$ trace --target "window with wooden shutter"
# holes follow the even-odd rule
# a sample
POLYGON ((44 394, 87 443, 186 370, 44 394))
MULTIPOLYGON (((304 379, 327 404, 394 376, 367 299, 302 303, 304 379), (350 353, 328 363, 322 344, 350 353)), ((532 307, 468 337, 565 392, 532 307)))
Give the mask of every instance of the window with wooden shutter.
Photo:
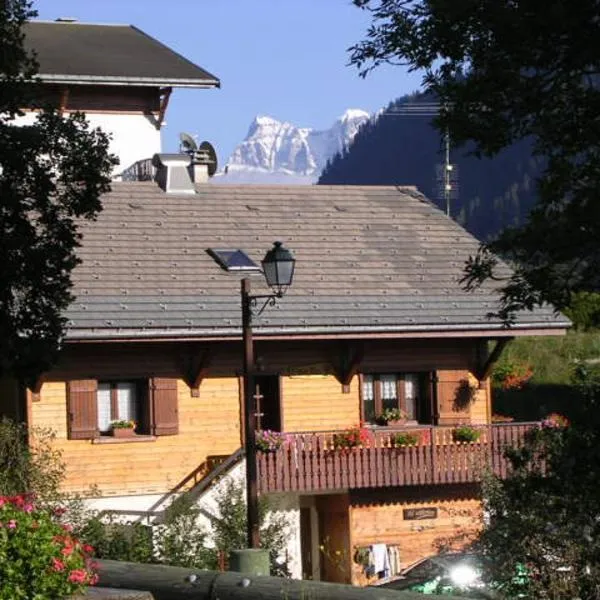
POLYGON ((151 400, 151 407, 152 433, 157 436, 166 435, 174 435, 178 433, 178 408, 177 379, 155 377, 149 380, 149 396, 151 400))
POLYGON ((75 380, 67 382, 67 423, 68 439, 90 439, 97 436, 97 425, 98 421, 97 412, 97 380, 75 380))

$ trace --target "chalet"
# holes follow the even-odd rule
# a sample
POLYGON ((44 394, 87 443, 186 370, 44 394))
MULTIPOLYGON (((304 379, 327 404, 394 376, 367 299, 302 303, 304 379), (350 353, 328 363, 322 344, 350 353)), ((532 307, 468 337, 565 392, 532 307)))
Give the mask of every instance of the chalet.
MULTIPOLYGON (((492 424, 489 373, 505 341, 520 335, 563 335, 569 322, 548 307, 520 314, 511 328, 489 315, 496 309, 498 296, 492 282, 469 294, 460 285, 465 260, 476 251, 479 243, 413 187, 303 186, 231 186, 192 182, 186 167, 189 157, 155 158, 159 181, 115 181, 97 221, 82 224, 81 263, 74 272, 75 300, 67 312, 68 332, 59 363, 21 396, 28 424, 53 428, 67 467, 65 488, 74 492, 97 486, 99 508, 152 514, 183 489, 202 496, 216 469, 222 474, 239 465, 243 437, 240 278, 250 278, 256 294, 269 294, 258 264, 275 240, 280 240, 295 253, 296 273, 287 294, 254 319, 257 418, 260 428, 287 433, 287 440, 276 451, 257 453, 259 493, 277 496, 294 523, 289 542, 295 576, 363 584, 369 579, 357 558, 367 546, 385 543, 397 567, 433 552, 436 539, 451 535, 457 527, 470 528, 479 505, 478 484, 483 463, 504 474, 503 445, 520 440, 527 424, 492 424), (344 448, 345 431, 362 423, 367 440, 357 448, 344 448), (110 422, 117 419, 133 419, 137 424, 130 438, 114 437, 110 422), (467 423, 479 431, 479 440, 470 444, 457 441, 454 429, 467 423), (380 419, 387 408, 402 411, 403 423, 386 424, 380 419)), ((42 78, 67 110, 81 108, 100 123, 111 123, 124 167, 159 151, 158 130, 171 86, 212 87, 218 80, 133 28, 62 23, 30 23, 27 38, 39 51, 42 78), (154 141, 146 147, 131 144, 129 122, 154 141)), ((10 394, 4 393, 4 411, 11 411, 10 394)))

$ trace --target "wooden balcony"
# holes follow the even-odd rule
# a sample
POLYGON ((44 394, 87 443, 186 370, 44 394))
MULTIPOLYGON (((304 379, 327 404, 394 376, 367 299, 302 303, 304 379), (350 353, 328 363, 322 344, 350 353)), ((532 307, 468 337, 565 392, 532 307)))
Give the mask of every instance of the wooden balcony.
POLYGON ((350 489, 478 482, 486 465, 497 475, 505 477, 510 466, 504 456, 505 447, 521 445, 525 434, 536 423, 510 423, 474 427, 481 432, 479 440, 473 443, 453 442, 452 427, 407 427, 401 430, 375 429, 371 432, 369 441, 362 447, 347 449, 334 449, 334 436, 341 432, 317 432, 289 434, 286 443, 276 452, 258 452, 258 487, 260 493, 293 491, 304 493, 350 489), (393 436, 401 431, 417 434, 420 442, 413 446, 393 447, 393 436))

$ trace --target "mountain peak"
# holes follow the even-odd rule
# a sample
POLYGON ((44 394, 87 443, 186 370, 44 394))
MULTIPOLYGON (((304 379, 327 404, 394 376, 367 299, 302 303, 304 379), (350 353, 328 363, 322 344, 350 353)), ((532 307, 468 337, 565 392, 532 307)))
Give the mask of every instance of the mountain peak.
POLYGON ((370 118, 370 113, 367 112, 361 109, 347 109, 341 116, 338 120, 344 122, 351 120, 361 119, 362 120, 366 120, 370 118))
POLYGON ((296 126, 288 122, 280 121, 268 115, 258 115, 254 117, 246 137, 242 143, 238 145, 229 159, 228 164, 240 179, 243 169, 256 176, 257 171, 274 174, 279 173, 295 176, 300 176, 307 181, 316 179, 329 159, 349 146, 361 125, 370 118, 370 114, 359 109, 348 109, 329 129, 317 130, 296 126))

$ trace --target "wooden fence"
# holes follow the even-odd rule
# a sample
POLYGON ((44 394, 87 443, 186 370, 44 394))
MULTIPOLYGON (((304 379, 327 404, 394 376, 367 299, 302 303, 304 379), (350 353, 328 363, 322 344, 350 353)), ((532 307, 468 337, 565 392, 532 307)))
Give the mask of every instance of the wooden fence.
POLYGON ((359 447, 343 449, 335 447, 335 437, 342 432, 317 432, 289 434, 285 443, 276 452, 258 452, 258 484, 260 493, 296 491, 303 492, 413 485, 466 483, 479 481, 486 465, 498 476, 505 477, 510 466, 503 453, 507 447, 520 445, 527 430, 534 427, 535 423, 512 423, 473 427, 481 432, 477 442, 454 442, 452 427, 415 427, 398 430, 383 429, 370 432, 368 441, 359 447), (419 441, 414 445, 395 446, 395 435, 402 432, 414 434, 419 441))

